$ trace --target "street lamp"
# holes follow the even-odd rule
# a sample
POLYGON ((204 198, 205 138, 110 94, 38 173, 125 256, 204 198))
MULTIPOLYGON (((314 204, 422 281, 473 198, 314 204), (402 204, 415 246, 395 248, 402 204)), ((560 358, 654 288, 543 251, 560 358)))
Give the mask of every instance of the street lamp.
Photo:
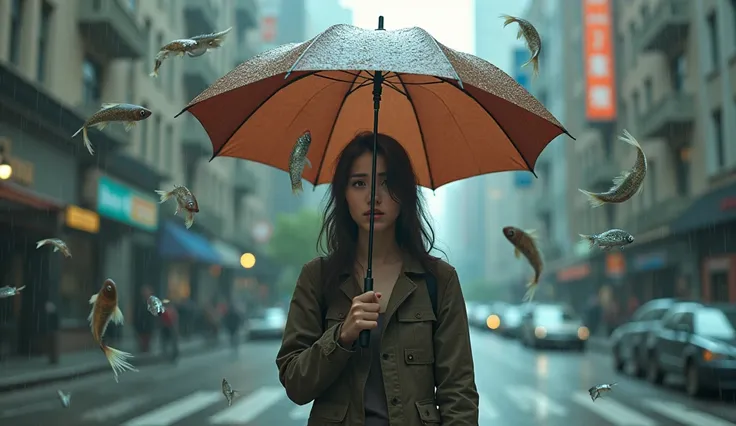
POLYGON ((244 253, 240 258, 240 263, 243 268, 248 269, 252 268, 255 264, 256 260, 255 256, 251 253, 244 253))
POLYGON ((5 180, 9 179, 12 175, 12 167, 6 159, 4 153, 4 148, 0 146, 0 180, 5 180))

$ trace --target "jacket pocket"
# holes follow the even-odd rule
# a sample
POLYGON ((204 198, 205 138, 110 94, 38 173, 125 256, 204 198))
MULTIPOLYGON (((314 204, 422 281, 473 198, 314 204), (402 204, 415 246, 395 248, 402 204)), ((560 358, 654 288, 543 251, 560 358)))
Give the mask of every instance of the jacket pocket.
POLYGON ((419 365, 434 364, 434 355, 432 352, 425 349, 404 349, 404 360, 407 365, 419 365))
POLYGON ((336 324, 344 321, 348 311, 337 306, 331 306, 327 311, 325 315, 326 330, 330 328, 336 324))
POLYGON ((415 404, 418 411, 419 416, 421 420, 424 425, 441 425, 441 416, 438 408, 435 404, 434 398, 429 400, 417 401, 415 404))
POLYGON ((348 404, 341 404, 328 402, 324 403, 315 401, 310 414, 310 420, 318 420, 322 422, 333 423, 339 424, 344 422, 348 408, 348 404))

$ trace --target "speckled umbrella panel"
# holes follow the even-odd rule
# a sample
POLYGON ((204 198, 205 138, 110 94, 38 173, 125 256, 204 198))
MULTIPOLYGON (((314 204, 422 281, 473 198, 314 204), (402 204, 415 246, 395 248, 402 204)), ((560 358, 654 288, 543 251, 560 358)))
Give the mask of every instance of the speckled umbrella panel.
POLYGON ((314 167, 305 169, 303 177, 315 185, 330 182, 338 154, 356 133, 373 130, 373 69, 385 72, 379 116, 379 131, 397 139, 409 154, 422 186, 434 189, 450 182, 487 173, 515 170, 532 170, 538 156, 551 140, 567 131, 536 99, 504 72, 482 59, 445 47, 420 28, 385 31, 368 30, 348 25, 335 25, 306 43, 284 45, 248 60, 220 79, 198 96, 185 108, 199 120, 211 139, 214 155, 243 158, 287 170, 289 154, 297 138, 308 129, 313 136, 308 158, 314 167))

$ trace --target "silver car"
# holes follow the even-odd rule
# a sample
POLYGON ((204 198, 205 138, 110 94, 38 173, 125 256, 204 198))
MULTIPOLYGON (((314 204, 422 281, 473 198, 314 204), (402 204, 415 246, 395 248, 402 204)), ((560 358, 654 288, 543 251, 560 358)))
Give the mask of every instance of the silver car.
POLYGON ((284 309, 277 307, 272 307, 264 310, 258 315, 255 316, 248 321, 248 339, 270 338, 277 339, 283 336, 287 315, 284 309))
POLYGON ((565 305, 557 304, 538 304, 525 313, 520 331, 520 339, 524 345, 536 348, 543 347, 557 347, 572 348, 583 351, 590 332, 584 325, 581 318, 565 305))

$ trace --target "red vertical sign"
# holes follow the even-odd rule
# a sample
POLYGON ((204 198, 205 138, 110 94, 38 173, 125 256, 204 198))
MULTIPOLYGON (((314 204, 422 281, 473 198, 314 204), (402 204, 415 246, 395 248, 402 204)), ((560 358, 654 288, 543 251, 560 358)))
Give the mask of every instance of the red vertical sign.
POLYGON ((614 69, 613 28, 611 8, 611 0, 583 0, 584 55, 584 59, 586 90, 586 116, 589 121, 612 121, 616 119, 616 102, 614 69))

